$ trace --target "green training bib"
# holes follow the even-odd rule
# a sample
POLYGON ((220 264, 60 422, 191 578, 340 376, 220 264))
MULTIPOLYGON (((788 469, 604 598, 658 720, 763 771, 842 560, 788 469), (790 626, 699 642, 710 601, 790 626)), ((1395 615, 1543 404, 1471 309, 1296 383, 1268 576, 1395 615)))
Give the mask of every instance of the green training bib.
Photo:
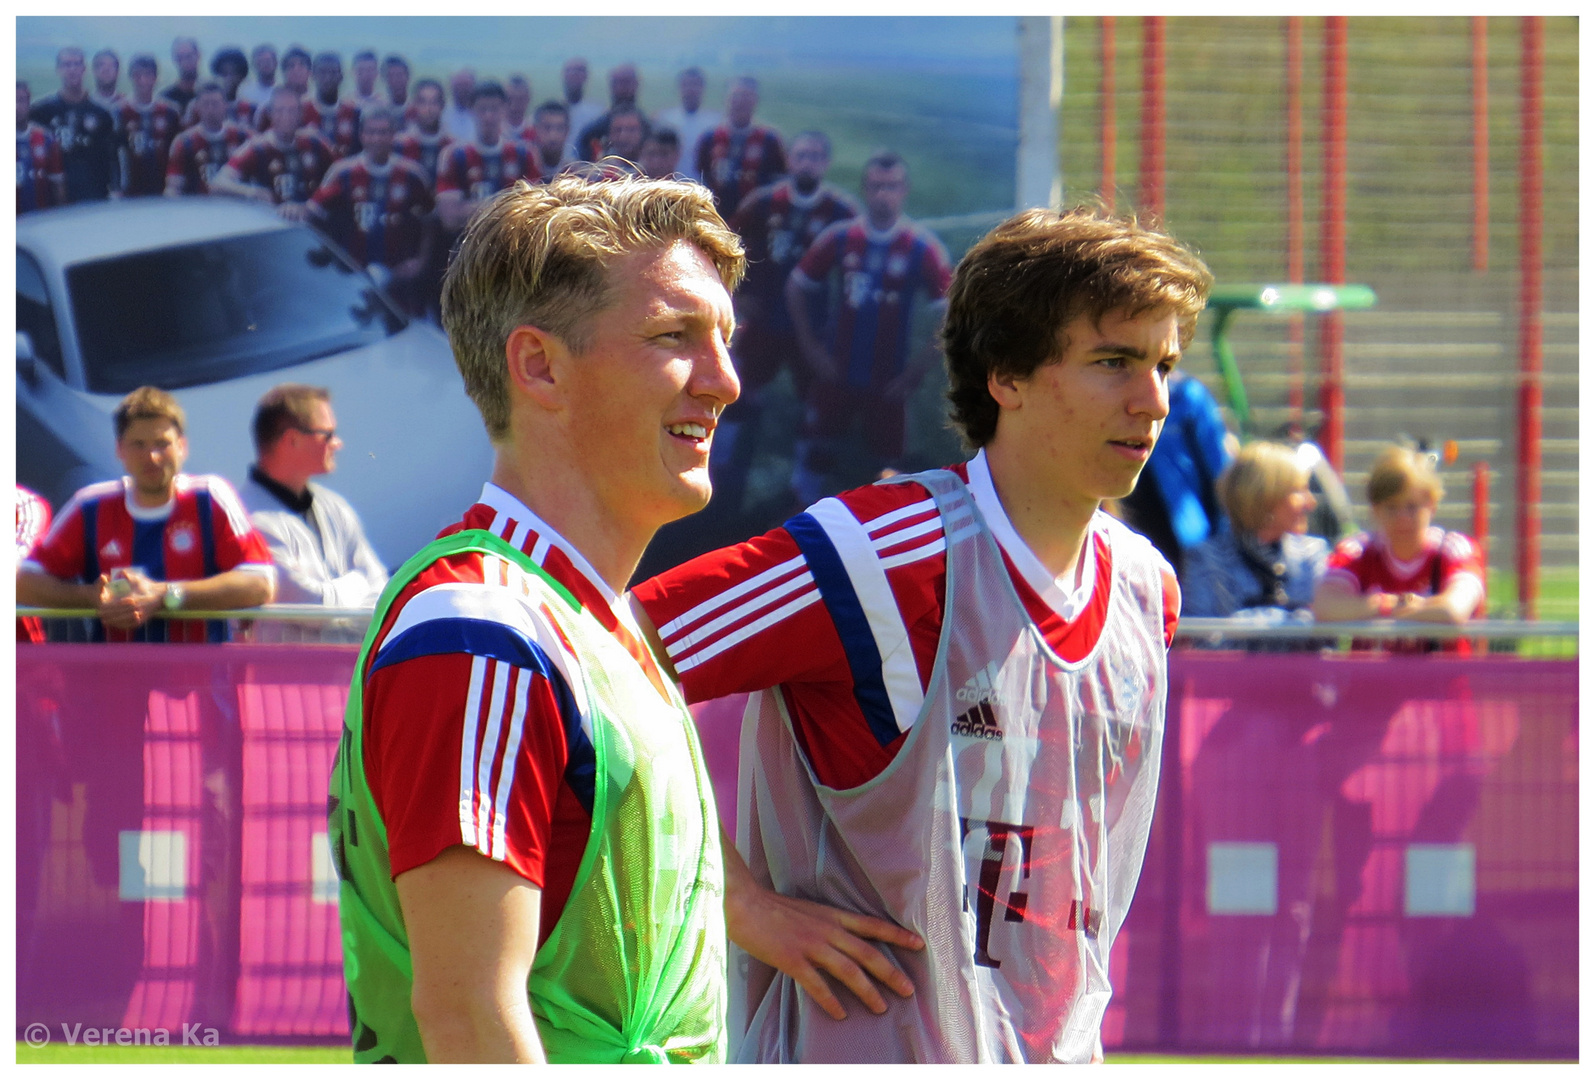
POLYGON ((474 552, 484 555, 487 581, 505 589, 555 626, 576 657, 572 691, 589 722, 596 759, 592 827, 569 901, 534 961, 526 988, 537 1028, 550 1063, 719 1062, 726 1056, 726 954, 718 819, 694 725, 673 685, 667 702, 638 663, 566 590, 521 552, 486 531, 468 530, 433 542, 408 561, 390 581, 375 610, 356 666, 329 794, 329 837, 340 877, 340 912, 354 1054, 356 1062, 419 1062, 427 1060, 410 1005, 412 974, 407 936, 390 870, 386 830, 366 782, 363 758, 363 678, 373 641, 398 593, 439 558, 474 552))

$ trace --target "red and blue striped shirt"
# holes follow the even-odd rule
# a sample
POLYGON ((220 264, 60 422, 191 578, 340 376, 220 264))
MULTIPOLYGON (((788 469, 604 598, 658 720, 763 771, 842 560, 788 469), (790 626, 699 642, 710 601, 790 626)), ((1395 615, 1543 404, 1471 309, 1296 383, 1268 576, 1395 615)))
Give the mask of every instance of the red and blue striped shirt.
POLYGON ((830 226, 814 240, 793 271, 793 278, 809 290, 823 290, 833 273, 839 276, 838 296, 829 316, 828 337, 833 356, 842 368, 840 380, 850 387, 881 389, 905 368, 916 301, 939 302, 946 297, 952 278, 952 263, 944 247, 933 233, 905 219, 899 219, 889 230, 876 230, 865 220, 842 221, 830 226))
MULTIPOLYGON (((230 570, 244 570, 276 578, 266 541, 252 526, 238 496, 221 476, 178 474, 172 499, 165 506, 150 508, 135 504, 127 478, 93 484, 76 492, 24 566, 66 581, 89 583, 116 569, 135 568, 154 581, 185 581, 205 579, 230 570)), ((200 642, 226 640, 226 623, 155 619, 134 631, 107 629, 95 621, 97 640, 200 642)))
MULTIPOLYGON (((364 674, 364 768, 387 833, 393 877, 429 862, 451 846, 464 845, 509 867, 542 890, 540 937, 545 940, 564 908, 591 831, 596 757, 577 688, 581 660, 524 584, 525 570, 498 555, 469 552, 437 560, 400 591, 377 632, 364 674)), ((664 676, 623 603, 579 552, 511 494, 489 483, 461 521, 440 535, 471 529, 487 530, 526 554, 563 587, 637 659, 663 696, 668 696, 664 676)))

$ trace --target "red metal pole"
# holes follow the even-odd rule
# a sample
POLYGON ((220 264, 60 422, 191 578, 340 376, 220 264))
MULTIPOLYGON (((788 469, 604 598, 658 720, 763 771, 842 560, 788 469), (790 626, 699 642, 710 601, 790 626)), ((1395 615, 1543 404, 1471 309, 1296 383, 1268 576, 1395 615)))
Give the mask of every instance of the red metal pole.
POLYGON ((1489 247, 1489 145, 1488 122, 1488 50, 1486 17, 1476 15, 1472 20, 1474 152, 1474 224, 1473 269, 1478 272, 1487 271, 1489 247))
POLYGON ((1164 54, 1164 17, 1148 16, 1143 19, 1142 85, 1139 196, 1139 210, 1160 220, 1164 211, 1164 149, 1165 145, 1164 54))
POLYGON ((1115 101, 1116 87, 1115 71, 1116 61, 1115 36, 1115 17, 1105 16, 1101 18, 1101 61, 1102 65, 1100 94, 1101 104, 1101 169, 1100 196, 1110 209, 1115 205, 1116 115, 1115 101))
MULTIPOLYGON (((1329 16, 1324 21, 1323 205, 1320 248, 1321 279, 1330 284, 1345 283, 1345 262, 1347 53, 1347 19, 1343 16, 1329 16)), ((1324 416, 1319 443, 1336 472, 1343 472, 1343 329, 1341 313, 1335 310, 1319 318, 1319 341, 1322 370, 1321 405, 1324 416)))
POLYGON ((1518 436, 1517 545, 1518 594, 1520 618, 1536 619, 1539 567, 1542 370, 1541 281, 1542 198, 1542 96, 1543 25, 1540 17, 1522 18, 1520 188, 1520 304, 1519 327, 1520 373, 1518 436))
MULTIPOLYGON (((1285 20, 1286 54, 1286 148, 1287 216, 1286 248, 1287 276, 1290 284, 1304 283, 1304 219, 1302 162, 1303 140, 1302 95, 1302 18, 1288 16, 1285 20)), ((1291 419, 1302 424, 1304 408, 1303 316, 1294 313, 1289 319, 1287 360, 1288 402, 1291 419)))
POLYGON ((1487 584, 1489 559, 1488 555, 1489 533, 1489 467, 1487 462, 1475 462, 1473 469, 1473 496, 1472 535, 1480 552, 1482 567, 1487 584))

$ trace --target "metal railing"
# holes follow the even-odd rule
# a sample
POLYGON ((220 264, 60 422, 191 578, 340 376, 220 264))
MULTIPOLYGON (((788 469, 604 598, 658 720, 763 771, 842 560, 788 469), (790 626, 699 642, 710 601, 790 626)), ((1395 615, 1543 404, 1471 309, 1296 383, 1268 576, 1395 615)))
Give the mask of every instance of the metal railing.
MULTIPOLYGON (((1176 640, 1297 641, 1352 637, 1378 641, 1423 639, 1445 641, 1461 639, 1493 641, 1578 638, 1579 624, 1573 621, 1477 620, 1458 626, 1389 620, 1271 625, 1240 619, 1182 617, 1176 633, 1176 640)), ((369 622, 372 608, 337 608, 311 604, 271 604, 255 608, 219 611, 191 610, 154 612, 154 617, 187 620, 220 620, 321 623, 340 621, 369 622)), ((95 609, 55 609, 17 606, 17 617, 62 618, 94 618, 95 609)))
POLYGON ((1385 620, 1268 625, 1236 618, 1181 618, 1176 634, 1176 640, 1209 640, 1213 638, 1250 641, 1294 641, 1349 637, 1378 641, 1423 639, 1445 641, 1461 639, 1495 641, 1578 637, 1578 622, 1549 622, 1506 620, 1477 620, 1458 626, 1385 620))

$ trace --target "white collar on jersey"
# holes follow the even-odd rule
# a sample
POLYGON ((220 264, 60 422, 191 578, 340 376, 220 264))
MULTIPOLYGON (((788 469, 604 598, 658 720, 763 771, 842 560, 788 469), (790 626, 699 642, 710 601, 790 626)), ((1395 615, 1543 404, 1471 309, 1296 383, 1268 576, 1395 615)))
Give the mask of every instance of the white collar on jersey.
POLYGON ((869 242, 874 243, 883 243, 893 238, 907 227, 908 219, 900 215, 891 226, 883 230, 877 230, 864 216, 858 219, 869 242))
POLYGON ((1096 565, 1093 540, 1095 528, 1088 528, 1080 559, 1080 585, 1074 589, 1052 576, 1012 526, 998 496, 982 449, 967 464, 970 488, 977 506, 991 531, 1022 577, 1050 608, 1066 621, 1077 619, 1092 597, 1096 565))
POLYGON ((167 502, 157 507, 147 507, 137 504, 134 498, 132 480, 125 475, 122 479, 124 490, 124 500, 127 511, 134 520, 147 523, 165 520, 169 517, 175 506, 177 493, 182 476, 180 473, 173 485, 173 495, 167 502))
POLYGON ((1395 556, 1386 537, 1377 530, 1370 534, 1370 545, 1378 552, 1388 570, 1395 576, 1403 579, 1410 578, 1419 572, 1430 557, 1441 547, 1444 537, 1444 530, 1437 526, 1430 526, 1425 532, 1421 551, 1409 561, 1402 561, 1395 556))
POLYGON ((484 484, 479 502, 536 533, 542 541, 564 553, 578 573, 582 574, 606 601, 621 623, 640 635, 628 606, 598 574, 585 557, 561 535, 516 497, 492 482, 484 484))

